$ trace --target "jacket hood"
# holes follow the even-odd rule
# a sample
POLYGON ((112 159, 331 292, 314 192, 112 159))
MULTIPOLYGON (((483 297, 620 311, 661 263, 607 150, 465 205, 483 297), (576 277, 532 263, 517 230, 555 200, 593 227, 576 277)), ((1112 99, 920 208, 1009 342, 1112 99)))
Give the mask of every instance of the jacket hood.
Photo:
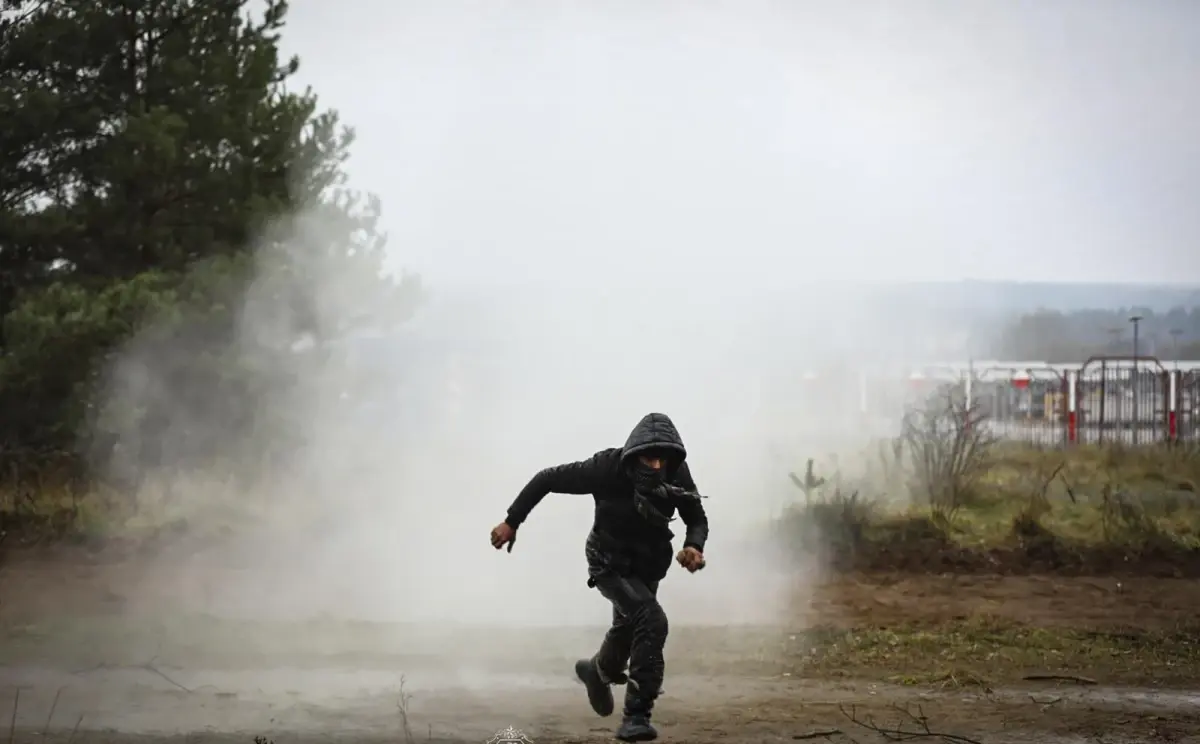
POLYGON ((673 454, 672 468, 677 468, 687 458, 687 452, 680 435, 672 420, 664 413, 650 413, 643 417, 631 432, 622 449, 621 460, 623 464, 627 464, 630 458, 644 451, 659 449, 668 451, 673 454))

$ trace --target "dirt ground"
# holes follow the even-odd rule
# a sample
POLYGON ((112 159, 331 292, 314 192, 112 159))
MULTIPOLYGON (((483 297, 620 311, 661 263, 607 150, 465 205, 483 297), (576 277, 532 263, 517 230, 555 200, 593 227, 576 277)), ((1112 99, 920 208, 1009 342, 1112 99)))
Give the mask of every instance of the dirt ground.
POLYGON ((931 576, 895 573, 846 576, 818 588, 812 604, 815 614, 849 624, 890 625, 913 623, 936 623, 984 614, 1038 627, 1067 627, 1079 629, 1169 629, 1196 623, 1200 611, 1200 580, 1124 577, 1001 576, 944 574, 931 576))
MULTIPOLYGON (((249 742, 262 735, 279 744, 320 740, 484 743, 511 726, 536 744, 609 741, 616 721, 593 716, 569 669, 578 652, 593 646, 602 628, 550 628, 538 630, 393 626, 331 619, 293 623, 242 621, 182 614, 153 617, 129 603, 128 581, 144 587, 147 568, 133 563, 99 565, 64 556, 10 557, 0 575, 0 726, 12 726, 14 741, 134 742, 177 738, 182 742, 249 742)), ((655 718, 665 739, 695 744, 813 740, 872 742, 890 740, 870 727, 928 738, 927 733, 952 734, 959 743, 1200 741, 1200 690, 1122 687, 1120 680, 1026 682, 999 686, 886 684, 881 676, 848 678, 799 671, 811 649, 797 639, 807 626, 936 626, 981 615, 1040 628, 1169 630, 1195 626, 1200 610, 1200 580, 898 575, 844 576, 816 588, 787 627, 712 627, 675 625, 668 647, 668 681, 655 718)), ((163 593, 196 590, 163 583, 163 593)))

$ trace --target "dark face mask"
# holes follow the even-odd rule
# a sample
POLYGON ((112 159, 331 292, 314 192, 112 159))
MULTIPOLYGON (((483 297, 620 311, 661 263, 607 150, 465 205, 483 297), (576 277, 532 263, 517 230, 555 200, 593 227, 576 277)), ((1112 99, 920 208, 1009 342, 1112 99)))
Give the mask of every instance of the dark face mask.
POLYGON ((664 515, 655 504, 656 501, 661 502, 667 499, 665 487, 666 483, 666 469, 653 469, 636 460, 630 468, 630 477, 633 482, 635 491, 634 496, 635 505, 640 515, 650 523, 657 526, 664 527, 672 520, 664 515))
POLYGON ((631 467, 630 474, 636 490, 649 495, 658 490, 666 481, 666 474, 664 469, 653 469, 636 460, 631 467))

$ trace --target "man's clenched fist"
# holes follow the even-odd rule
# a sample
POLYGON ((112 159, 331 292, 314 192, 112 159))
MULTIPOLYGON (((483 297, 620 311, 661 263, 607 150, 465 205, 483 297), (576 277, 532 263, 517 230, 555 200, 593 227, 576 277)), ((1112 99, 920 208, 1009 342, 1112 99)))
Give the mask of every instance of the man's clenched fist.
POLYGON ((700 551, 693 547, 685 547, 677 554, 676 559, 679 564, 691 573, 694 573, 705 566, 705 560, 703 555, 700 551))
POLYGON ((502 522, 491 530, 490 540, 493 547, 498 550, 513 542, 515 538, 515 532, 517 531, 506 522, 502 522))

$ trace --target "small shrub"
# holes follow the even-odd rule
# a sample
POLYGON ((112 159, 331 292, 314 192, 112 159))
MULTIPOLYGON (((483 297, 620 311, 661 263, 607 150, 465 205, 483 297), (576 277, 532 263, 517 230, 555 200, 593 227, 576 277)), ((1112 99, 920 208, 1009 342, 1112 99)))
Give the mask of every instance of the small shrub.
POLYGON ((935 512, 904 514, 881 520, 874 525, 873 532, 874 541, 886 545, 892 545, 904 549, 919 549, 930 546, 943 546, 951 544, 951 533, 948 523, 935 512))
POLYGON ((1101 507, 1101 524, 1106 541, 1138 550, 1157 547, 1171 540, 1147 512, 1146 508, 1134 500, 1126 493, 1110 484, 1106 484, 1102 492, 1101 507))
POLYGON ((793 552, 803 555, 818 555, 828 557, 851 556, 857 552, 868 538, 867 532, 875 517, 875 504, 857 491, 847 494, 838 489, 828 497, 810 501, 803 505, 789 508, 778 523, 780 535, 793 552))
POLYGON ((978 502, 982 481, 992 464, 992 453, 997 441, 978 405, 965 403, 950 394, 929 401, 924 407, 910 413, 904 420, 901 438, 910 464, 910 492, 923 501, 942 521, 950 522, 961 507, 978 502))

